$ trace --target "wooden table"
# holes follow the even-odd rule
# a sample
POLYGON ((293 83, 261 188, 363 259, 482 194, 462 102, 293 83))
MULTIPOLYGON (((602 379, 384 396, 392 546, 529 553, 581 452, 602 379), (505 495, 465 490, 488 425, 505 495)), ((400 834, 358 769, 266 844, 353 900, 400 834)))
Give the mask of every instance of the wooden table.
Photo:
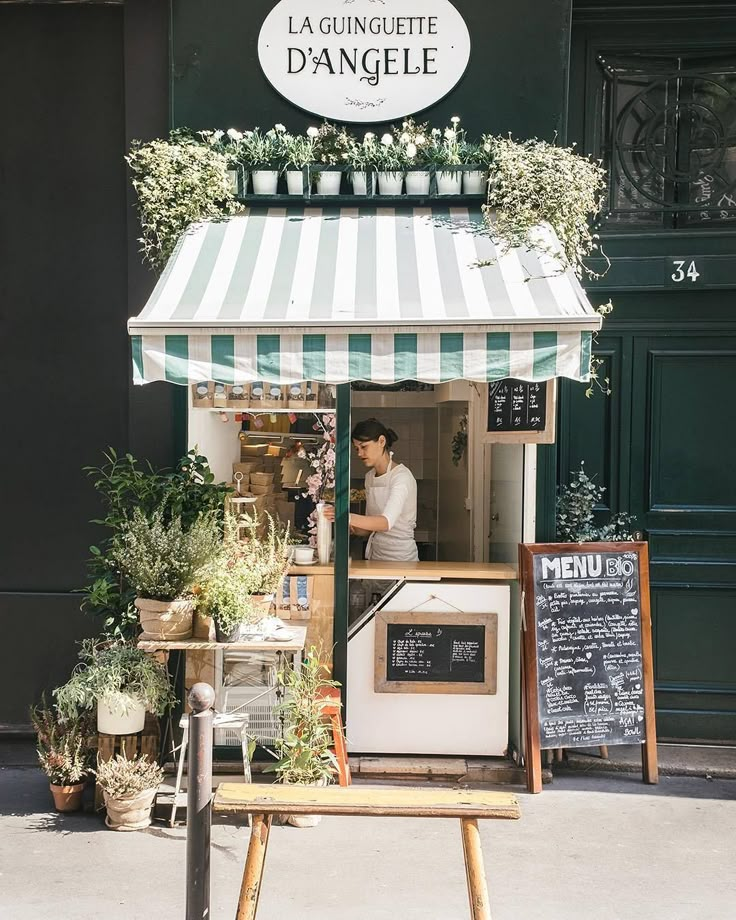
POLYGON ((251 835, 235 920, 255 920, 260 892, 271 823, 274 814, 399 817, 459 818, 467 881, 471 920, 491 920, 487 888, 477 819, 517 819, 521 815, 516 797, 508 793, 467 791, 461 790, 372 787, 359 785, 344 787, 331 786, 319 788, 295 785, 275 785, 224 783, 219 785, 212 809, 217 813, 238 817, 252 815, 251 835))

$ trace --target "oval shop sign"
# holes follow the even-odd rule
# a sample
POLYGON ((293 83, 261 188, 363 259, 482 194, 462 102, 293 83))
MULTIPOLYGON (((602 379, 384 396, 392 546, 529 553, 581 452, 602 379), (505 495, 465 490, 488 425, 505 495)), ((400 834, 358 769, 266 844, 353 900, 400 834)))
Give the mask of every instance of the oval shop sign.
POLYGON ((449 0, 280 0, 266 18, 259 34, 258 51, 262 71, 276 90, 290 102, 307 111, 339 122, 385 122, 420 111, 444 97, 456 85, 465 72, 470 56, 470 35, 464 19, 449 0))

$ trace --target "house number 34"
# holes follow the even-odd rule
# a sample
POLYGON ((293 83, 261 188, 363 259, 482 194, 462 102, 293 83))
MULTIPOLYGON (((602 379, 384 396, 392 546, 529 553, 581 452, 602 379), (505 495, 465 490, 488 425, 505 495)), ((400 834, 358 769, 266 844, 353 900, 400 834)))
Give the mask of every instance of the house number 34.
POLYGON ((689 279, 694 284, 700 275, 697 269, 695 260, 692 260, 686 265, 687 260, 673 260, 673 266, 675 270, 671 275, 672 282, 679 283, 689 279))

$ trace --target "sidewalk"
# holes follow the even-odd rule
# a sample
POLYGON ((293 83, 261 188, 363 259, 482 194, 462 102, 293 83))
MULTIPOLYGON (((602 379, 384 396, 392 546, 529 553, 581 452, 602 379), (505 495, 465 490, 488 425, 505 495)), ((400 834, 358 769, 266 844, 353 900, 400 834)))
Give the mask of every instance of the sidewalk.
MULTIPOLYGON (((658 787, 644 786, 635 775, 582 775, 567 771, 535 797, 518 790, 523 816, 519 822, 480 822, 494 920, 725 920, 735 916, 736 784, 734 780, 663 776, 658 787)), ((144 833, 113 833, 94 815, 61 816, 49 810, 50 796, 45 778, 36 768, 0 765, 0 917, 9 920, 87 920, 98 915, 106 920, 184 920, 185 829, 156 824, 144 833)), ((458 822, 449 820, 327 818, 316 829, 273 828, 259 916, 266 920, 362 920, 400 917, 404 920, 467 920, 468 908, 458 822)), ((212 919, 232 920, 248 837, 247 829, 223 824, 212 828, 212 919)))

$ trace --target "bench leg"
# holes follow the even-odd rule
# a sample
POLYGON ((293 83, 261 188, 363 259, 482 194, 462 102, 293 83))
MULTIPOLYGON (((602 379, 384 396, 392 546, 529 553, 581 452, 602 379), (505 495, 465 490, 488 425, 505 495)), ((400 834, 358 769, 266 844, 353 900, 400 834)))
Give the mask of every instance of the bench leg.
POLYGON ((250 841, 244 871, 236 916, 236 920, 255 920, 260 892, 270 829, 273 816, 253 815, 250 841))
POLYGON ((490 908, 478 824, 476 819, 461 818, 461 828, 470 906, 470 912, 471 920, 491 920, 490 908))

